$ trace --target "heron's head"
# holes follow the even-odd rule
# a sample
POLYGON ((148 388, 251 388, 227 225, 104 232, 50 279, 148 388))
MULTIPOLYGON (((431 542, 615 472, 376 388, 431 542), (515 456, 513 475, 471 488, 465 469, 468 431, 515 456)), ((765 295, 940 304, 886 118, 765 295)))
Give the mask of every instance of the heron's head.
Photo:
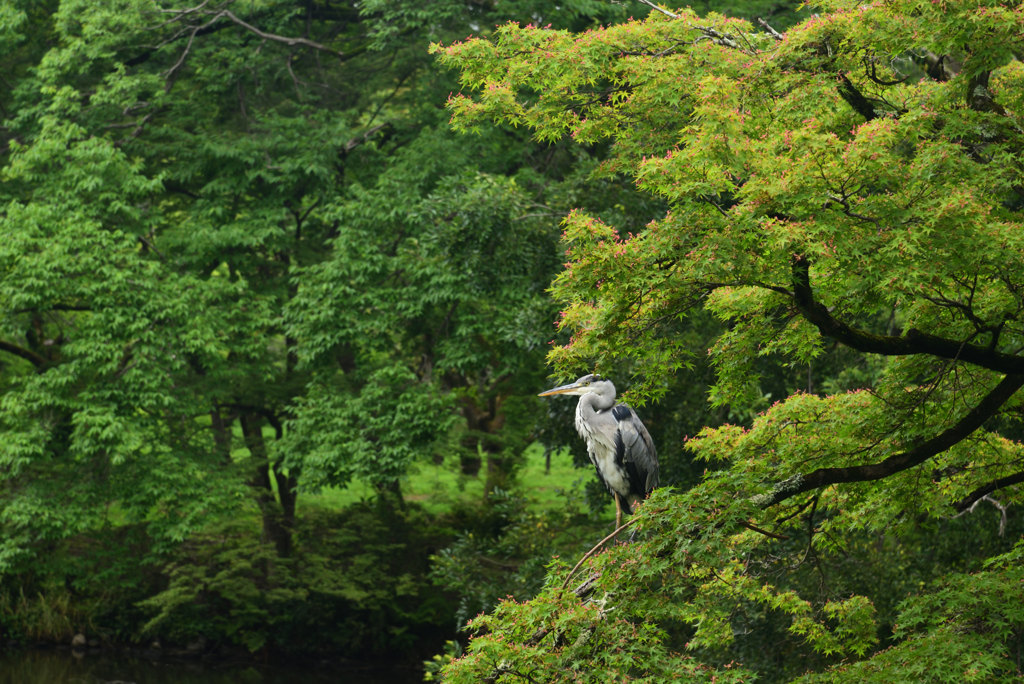
POLYGON ((548 390, 539 394, 538 396, 548 396, 560 394, 565 394, 582 396, 588 394, 596 394, 603 397, 608 396, 614 398, 616 392, 613 383, 609 380, 604 379, 596 374, 588 374, 577 379, 575 382, 548 390))

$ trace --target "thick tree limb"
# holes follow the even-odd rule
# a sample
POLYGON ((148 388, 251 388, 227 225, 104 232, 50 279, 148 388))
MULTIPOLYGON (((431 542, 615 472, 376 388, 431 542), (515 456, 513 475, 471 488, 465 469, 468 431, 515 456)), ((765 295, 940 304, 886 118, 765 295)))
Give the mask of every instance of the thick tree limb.
POLYGON ((46 366, 49 362, 46 358, 32 351, 11 343, 0 340, 0 351, 6 351, 22 358, 32 363, 40 370, 46 366))
POLYGON ((987 496, 1000 489, 1014 485, 1024 483, 1024 471, 1019 473, 995 480, 977 489, 970 494, 952 505, 959 514, 967 510, 987 496))
POLYGON ((810 261, 802 256, 795 259, 793 265, 793 294, 795 303, 803 317, 817 327, 820 333, 858 351, 890 356, 901 356, 927 354, 943 359, 958 360, 1005 374, 1024 374, 1024 357, 998 352, 988 348, 935 336, 912 328, 902 336, 877 335, 856 329, 834 318, 826 307, 814 299, 809 279, 810 261))
POLYGON ((913 467, 951 448, 978 429, 1002 407, 1024 384, 1024 374, 1006 376, 981 402, 954 425, 936 436, 907 451, 892 456, 879 463, 839 468, 821 468, 806 475, 798 474, 776 485, 771 492, 754 498, 754 503, 763 508, 768 508, 799 494, 831 485, 880 480, 913 467))
POLYGON ((252 413, 259 415, 266 419, 275 431, 275 439, 280 440, 283 436, 283 425, 275 412, 269 409, 262 407, 245 404, 231 403, 227 404, 217 404, 217 408, 229 408, 252 413))
POLYGON ((995 101, 989 86, 991 71, 984 71, 971 78, 968 85, 967 102, 968 106, 975 111, 988 112, 1005 115, 1005 110, 1000 104, 995 101))
POLYGON ((839 72, 839 82, 838 91, 841 97, 855 110, 867 120, 870 121, 877 117, 874 105, 857 89, 844 72, 839 72))

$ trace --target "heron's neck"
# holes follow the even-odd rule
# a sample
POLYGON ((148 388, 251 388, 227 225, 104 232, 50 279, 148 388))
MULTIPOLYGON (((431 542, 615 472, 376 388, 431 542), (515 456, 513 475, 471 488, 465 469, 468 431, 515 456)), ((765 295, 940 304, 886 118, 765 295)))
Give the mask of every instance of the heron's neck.
POLYGON ((615 405, 615 395, 605 396, 595 394, 587 394, 582 396, 579 402, 580 409, 589 408, 594 411, 608 410, 615 405))

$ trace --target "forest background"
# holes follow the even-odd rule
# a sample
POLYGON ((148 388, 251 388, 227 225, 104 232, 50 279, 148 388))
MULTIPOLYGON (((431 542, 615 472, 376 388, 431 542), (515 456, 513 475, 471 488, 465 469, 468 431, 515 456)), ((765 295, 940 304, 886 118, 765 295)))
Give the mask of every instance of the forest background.
MULTIPOLYGON (((1020 221, 1018 32, 1020 6, 970 4, 996 16, 985 69, 965 70, 971 50, 935 46, 945 7, 922 38, 889 16, 866 22, 885 38, 836 27, 847 8, 750 1, 697 4, 680 20, 638 2, 237 0, 217 2, 4 0, 0 5, 2 180, 0 187, 0 631, 9 642, 67 641, 80 630, 109 643, 190 647, 194 652, 239 649, 264 655, 428 658, 449 643, 446 663, 468 642, 460 627, 481 611, 498 611, 480 635, 509 633, 507 653, 484 638, 451 671, 454 678, 599 677, 602 669, 640 677, 663 671, 781 681, 914 645, 914 634, 955 634, 947 651, 918 647, 913 657, 977 679, 1019 676, 1023 617, 991 606, 1024 605, 1019 577, 1000 565, 1024 529, 1013 505, 1020 481, 1019 406, 995 372, 1021 372, 996 356, 1016 357, 1016 242, 1007 239, 1020 221), (660 278, 682 261, 751 264, 729 251, 780 224, 813 225, 799 212, 834 210, 836 230, 882 236, 882 207, 858 205, 902 188, 896 171, 824 193, 793 187, 794 206, 740 191, 751 162, 693 142, 694 130, 719 115, 692 102, 731 102, 725 76, 615 71, 614 62, 653 64, 683 46, 737 52, 747 69, 790 28, 811 54, 812 92, 844 134, 914 109, 902 87, 957 93, 957 104, 927 100, 933 118, 975 117, 933 136, 953 146, 920 177, 973 188, 976 202, 958 216, 990 216, 999 229, 940 225, 974 261, 946 258, 950 273, 922 274, 937 246, 901 245, 895 263, 832 270, 829 316, 839 304, 874 339, 903 340, 916 328, 955 342, 916 365, 906 344, 895 351, 832 322, 790 282, 760 293, 780 272, 684 275, 685 287, 660 278), (640 538, 695 538, 720 556, 695 562, 649 541, 611 550, 601 562, 646 568, 597 598, 584 591, 546 604, 574 561, 609 532, 608 502, 572 429, 572 402, 535 398, 552 383, 550 349, 560 378, 597 367, 630 393, 659 448, 664 489, 640 538), (916 481, 809 498, 767 521, 722 488, 783 502, 765 469, 878 461, 966 423, 976 402, 988 411, 952 447, 969 437, 990 461, 953 449, 946 460, 913 463, 916 481), (659 220, 672 236, 674 214, 711 226, 688 209, 690 200, 724 218, 746 204, 764 205, 755 228, 729 234, 719 245, 652 241, 659 220), (631 652, 601 650, 591 614, 631 591, 650 592, 612 620, 631 652), (644 165, 685 141, 711 176, 672 178, 682 190, 651 180, 678 170, 644 165), (598 58, 565 53, 564 36, 608 36, 598 58), (897 296, 946 275, 954 285, 911 306, 897 296), (793 447, 784 426, 804 426, 806 441, 846 449, 839 456, 793 447), (579 470, 539 489, 546 463, 570 458, 579 470), (643 234, 647 260, 639 270, 615 250, 643 234), (955 602, 985 589, 989 608, 977 614, 955 602), (565 608, 563 627, 511 628, 519 619, 541 625, 565 608), (686 99, 649 87, 672 76, 686 99), (685 588, 665 576, 665 563, 686 569, 685 588), (978 277, 1011 292, 983 296, 978 277), (636 290, 655 295, 632 316, 636 290), (452 96, 484 86, 479 102, 452 96), (965 168, 999 168, 995 180, 965 168), (694 517, 665 519, 666 505, 694 517), (694 35, 659 35, 685 24, 694 35), (947 597, 914 605, 907 596, 947 597)), ((750 150, 764 177, 812 177, 775 154, 750 150)), ((885 139, 863 154, 915 158, 906 141, 867 127, 862 134, 885 139)), ((773 235, 759 258, 781 257, 787 274, 795 238, 773 235)), ((747 140, 736 122, 700 132, 703 140, 747 140)), ((858 258, 887 249, 858 243, 858 258)), ((783 78, 777 92, 803 91, 783 78)))

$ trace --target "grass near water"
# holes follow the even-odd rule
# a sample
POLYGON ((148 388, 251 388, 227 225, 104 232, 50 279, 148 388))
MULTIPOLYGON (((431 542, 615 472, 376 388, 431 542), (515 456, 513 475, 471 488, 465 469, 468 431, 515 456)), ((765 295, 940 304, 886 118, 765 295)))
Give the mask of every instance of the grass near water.
MULTIPOLYGON (((449 511, 455 504, 482 501, 486 463, 477 476, 465 476, 446 463, 439 465, 420 463, 400 482, 405 500, 418 502, 428 513, 439 514, 449 511)), ((593 477, 591 470, 575 468, 567 450, 552 453, 550 473, 545 472, 543 448, 539 443, 534 443, 525 452, 525 463, 517 473, 519 491, 530 500, 530 507, 547 508, 558 505, 561 491, 567 490, 593 477)), ((328 488, 315 495, 299 495, 298 508, 315 507, 336 509, 364 501, 371 501, 375 495, 373 488, 361 482, 354 482, 344 488, 328 488)))

